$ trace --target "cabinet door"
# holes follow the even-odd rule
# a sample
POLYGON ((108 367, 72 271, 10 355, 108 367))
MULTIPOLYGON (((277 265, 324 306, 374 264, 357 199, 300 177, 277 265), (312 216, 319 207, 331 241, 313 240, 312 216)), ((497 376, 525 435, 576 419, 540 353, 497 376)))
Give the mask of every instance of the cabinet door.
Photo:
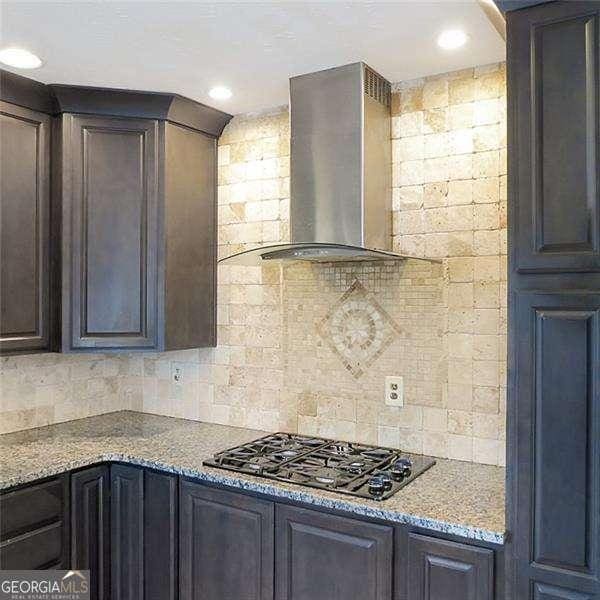
MULTIPOLYGON (((517 370, 515 374, 516 394, 519 400, 514 417, 517 429, 516 464, 531 466, 518 471, 515 501, 514 548, 516 553, 517 597, 527 598, 533 582, 544 589, 556 585, 600 597, 600 294, 565 293, 521 293, 517 301, 516 322, 520 335, 516 356, 517 370)), ((532 597, 554 597, 548 592, 535 592, 532 597)))
POLYGON ((352 519, 284 505, 277 505, 276 520, 276 600, 391 600, 392 592, 393 528, 352 519))
POLYGON ((511 100, 509 132, 514 133, 509 154, 509 169, 513 186, 515 212, 510 217, 515 220, 514 247, 516 268, 521 272, 600 271, 600 113, 599 28, 600 6, 597 1, 585 2, 555 2, 508 14, 509 89, 511 100))
POLYGON ((157 196, 158 175, 157 154, 157 122, 152 120, 65 116, 63 141, 64 165, 63 194, 63 345, 65 349, 106 348, 154 348, 157 341, 157 293, 158 219, 157 196))
POLYGON ((50 147, 49 130, 50 116, 6 103, 0 102, 0 213, 0 330, 0 351, 22 351, 49 350, 50 341, 50 208, 49 167, 50 147))
POLYGON ((110 556, 110 535, 109 518, 110 514, 109 497, 109 468, 105 466, 98 466, 72 474, 71 479, 71 518, 72 522, 71 531, 72 536, 71 541, 72 569, 90 569, 90 584, 91 600, 109 600, 110 596, 109 582, 110 556))
POLYGON ((144 600, 144 570, 143 566, 144 544, 144 473, 142 469, 120 465, 111 465, 110 470, 110 479, 111 491, 110 495, 111 557, 111 600, 144 600))
POLYGON ((181 600, 273 600, 273 533, 274 505, 270 502, 182 480, 180 492, 180 580, 181 600))
POLYGON ((144 579, 145 599, 150 600, 176 600, 178 592, 178 482, 177 476, 145 470, 144 503, 144 579))
POLYGON ((408 540, 408 597, 412 600, 494 600, 494 577, 493 573, 494 555, 492 550, 470 546, 411 533, 408 540))

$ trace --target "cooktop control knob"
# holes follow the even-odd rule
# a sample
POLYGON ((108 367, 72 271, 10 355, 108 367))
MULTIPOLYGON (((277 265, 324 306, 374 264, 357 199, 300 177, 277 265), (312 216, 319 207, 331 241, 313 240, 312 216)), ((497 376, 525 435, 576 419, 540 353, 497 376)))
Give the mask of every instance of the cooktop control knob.
POLYGON ((375 498, 379 498, 384 494, 385 490, 385 484, 384 480, 381 476, 377 475, 372 477, 368 482, 368 490, 371 495, 375 498))
POLYGON ((393 485, 393 483, 391 475, 387 472, 382 472, 377 474, 377 477, 380 477, 383 482, 384 488, 387 491, 391 489, 393 485))
POLYGON ((401 458, 394 462, 389 470, 394 478, 400 480, 410 476, 411 473, 412 463, 409 459, 401 458))

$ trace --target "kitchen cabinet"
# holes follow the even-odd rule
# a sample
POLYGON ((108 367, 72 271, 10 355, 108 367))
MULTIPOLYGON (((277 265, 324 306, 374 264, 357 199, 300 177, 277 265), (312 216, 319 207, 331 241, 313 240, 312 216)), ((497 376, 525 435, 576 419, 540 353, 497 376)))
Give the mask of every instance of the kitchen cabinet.
POLYGON ((216 234, 217 138, 231 116, 193 101, 171 94, 41 84, 0 70, 0 117, 2 158, 0 185, 2 220, 0 225, 2 261, 0 272, 0 352, 145 350, 173 350, 216 345, 216 234))
POLYGON ((158 122, 154 120, 64 115, 62 119, 63 139, 63 347, 69 349, 94 348, 140 348, 151 349, 157 347, 158 301, 158 122))
POLYGON ((47 351, 51 349, 51 280, 50 276, 51 244, 50 217, 50 135, 51 117, 47 114, 5 102, 0 102, 0 209, 2 216, 0 223, 0 320, 0 352, 47 351))
POLYGON ((180 510, 180 600, 273 600, 273 574, 274 552, 273 538, 274 516, 274 503, 184 480, 181 483, 180 510))
POLYGON ((75 569, 90 570, 90 600, 108 600, 110 596, 110 507, 109 500, 110 474, 108 465, 101 465, 73 473, 71 479, 71 568, 75 569))
POLYGON ((111 465, 110 470, 110 518, 111 540, 111 600, 143 600, 144 594, 144 470, 122 465, 111 465))
POLYGON ((392 600, 394 528, 390 526, 375 524, 292 506, 278 505, 276 512, 276 600, 392 600))
POLYGON ((600 599, 600 194, 600 131, 598 125, 600 117, 600 4, 592 1, 553 2, 507 13, 509 105, 508 109, 509 209, 509 301, 508 478, 508 597, 521 600, 600 599))
POLYGON ((434 538, 410 532, 408 539, 408 557, 406 558, 408 574, 408 599, 413 600, 494 600, 494 554, 492 550, 434 538))
POLYGON ((21 569, 67 569, 70 563, 69 554, 69 499, 68 476, 64 475, 12 490, 0 495, 0 570, 21 569))
MULTIPOLYGON (((502 596, 502 548, 428 536, 426 530, 413 531, 406 526, 335 514, 211 485, 167 473, 119 463, 103 464, 0 492, 0 569, 90 569, 92 600, 356 600, 499 600, 502 596)), ((540 584, 537 599, 554 598, 551 584, 540 584)))
POLYGON ((211 346, 216 343, 215 299, 216 255, 216 138, 179 125, 157 120, 80 115, 62 115, 63 212, 62 227, 63 279, 63 350, 120 349, 175 349, 211 346))

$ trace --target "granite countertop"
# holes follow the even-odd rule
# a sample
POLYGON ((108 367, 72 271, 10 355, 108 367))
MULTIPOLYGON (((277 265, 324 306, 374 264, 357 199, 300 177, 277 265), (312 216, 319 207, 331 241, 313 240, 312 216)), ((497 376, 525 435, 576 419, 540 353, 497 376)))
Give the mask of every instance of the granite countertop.
POLYGON ((493 543, 503 544, 505 529, 505 472, 502 468, 471 463, 439 459, 435 466, 385 501, 367 500, 203 466, 202 462, 218 451, 250 441, 265 434, 265 432, 126 411, 112 413, 15 433, 0 435, 0 490, 103 461, 118 461, 158 469, 229 486, 314 505, 426 528, 437 531, 493 543))

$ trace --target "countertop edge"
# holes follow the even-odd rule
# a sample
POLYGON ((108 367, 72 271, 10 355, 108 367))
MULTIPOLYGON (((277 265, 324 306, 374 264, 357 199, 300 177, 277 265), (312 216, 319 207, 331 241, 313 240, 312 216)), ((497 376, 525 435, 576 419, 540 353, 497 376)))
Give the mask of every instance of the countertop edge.
POLYGON ((69 461, 59 466, 53 466, 0 481, 0 491, 32 482, 36 480, 54 476, 70 471, 106 462, 119 462, 158 470, 242 490, 260 493, 276 498, 288 499, 315 506, 347 512, 369 518, 380 519, 393 523, 410 525, 445 534, 453 535, 478 541, 501 545, 505 543, 505 534, 467 525, 454 524, 435 519, 372 507, 354 504, 341 499, 327 498, 313 495, 307 492, 280 488, 268 483, 264 484, 237 478, 228 471, 226 475, 177 466, 171 464, 142 459, 132 455, 117 453, 105 453, 94 457, 73 461, 69 461))

